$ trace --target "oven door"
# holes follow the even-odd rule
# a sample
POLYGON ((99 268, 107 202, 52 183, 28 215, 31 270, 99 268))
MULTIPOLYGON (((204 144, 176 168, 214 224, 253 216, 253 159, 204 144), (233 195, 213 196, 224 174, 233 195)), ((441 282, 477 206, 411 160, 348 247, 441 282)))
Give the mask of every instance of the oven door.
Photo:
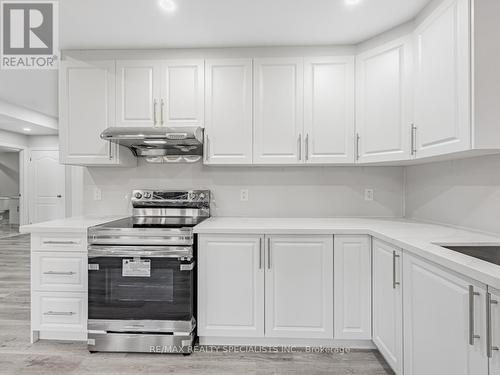
POLYGON ((93 320, 148 320, 191 321, 194 314, 194 263, 191 247, 112 247, 90 246, 88 256, 88 319, 93 320))

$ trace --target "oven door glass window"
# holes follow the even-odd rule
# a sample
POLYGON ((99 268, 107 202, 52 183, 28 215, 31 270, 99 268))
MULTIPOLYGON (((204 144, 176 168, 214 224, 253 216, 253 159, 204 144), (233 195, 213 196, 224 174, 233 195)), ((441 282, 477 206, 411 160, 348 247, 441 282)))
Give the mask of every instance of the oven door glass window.
POLYGON ((89 258, 89 312, 89 319, 145 320, 190 320, 193 315, 193 271, 186 267, 181 271, 181 262, 175 258, 166 258, 100 257, 89 258))

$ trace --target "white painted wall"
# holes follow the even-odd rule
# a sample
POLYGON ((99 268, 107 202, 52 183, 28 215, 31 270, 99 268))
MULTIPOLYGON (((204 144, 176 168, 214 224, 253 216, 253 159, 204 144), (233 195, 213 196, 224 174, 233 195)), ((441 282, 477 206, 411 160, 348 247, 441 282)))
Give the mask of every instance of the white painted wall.
POLYGON ((0 152, 0 196, 8 197, 13 196, 18 196, 20 189, 20 177, 19 152, 0 152))
POLYGON ((407 167, 406 172, 406 217, 413 219, 422 220, 471 228, 482 231, 500 234, 500 155, 492 155, 474 158, 436 163, 407 167))
POLYGON ((130 192, 135 188, 159 188, 167 189, 190 188, 209 188, 214 194, 215 204, 213 216, 280 217, 371 216, 402 217, 403 185, 403 169, 398 167, 208 167, 201 164, 162 165, 148 164, 141 160, 137 168, 86 168, 84 174, 84 214, 123 214, 130 213, 130 192), (375 192, 375 200, 371 202, 364 201, 364 188, 373 188, 375 192), (240 202, 240 191, 243 187, 249 189, 249 201, 240 202), (102 188, 102 201, 93 201, 94 187, 102 188))

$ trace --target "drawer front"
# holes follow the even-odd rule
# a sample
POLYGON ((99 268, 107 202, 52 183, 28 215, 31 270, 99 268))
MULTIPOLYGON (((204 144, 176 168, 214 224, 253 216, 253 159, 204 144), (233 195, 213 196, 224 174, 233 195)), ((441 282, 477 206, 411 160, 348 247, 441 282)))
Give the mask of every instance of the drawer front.
POLYGON ((87 293, 65 293, 43 292, 33 292, 32 310, 33 312, 32 320, 33 330, 50 331, 73 331, 86 332, 87 326, 87 293))
POLYGON ((87 256, 83 254, 48 252, 37 252, 32 254, 32 286, 34 291, 68 291, 87 292, 87 256))
POLYGON ((87 239, 86 234, 78 233, 48 233, 46 234, 32 234, 32 240, 31 247, 32 251, 74 251, 87 252, 87 239))

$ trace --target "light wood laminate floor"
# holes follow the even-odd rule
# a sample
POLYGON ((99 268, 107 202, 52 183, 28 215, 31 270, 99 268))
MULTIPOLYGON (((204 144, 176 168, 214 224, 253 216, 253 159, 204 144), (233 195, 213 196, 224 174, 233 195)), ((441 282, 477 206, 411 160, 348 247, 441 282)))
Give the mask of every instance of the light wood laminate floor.
POLYGON ((181 355, 101 353, 89 354, 84 343, 68 342, 40 341, 34 344, 29 343, 30 296, 29 255, 29 236, 24 235, 0 239, 0 374, 52 374, 170 374, 260 374, 312 374, 364 375, 393 374, 377 351, 354 351, 348 354, 315 354, 302 352, 296 353, 235 354, 219 353, 196 353, 185 357, 181 355))

